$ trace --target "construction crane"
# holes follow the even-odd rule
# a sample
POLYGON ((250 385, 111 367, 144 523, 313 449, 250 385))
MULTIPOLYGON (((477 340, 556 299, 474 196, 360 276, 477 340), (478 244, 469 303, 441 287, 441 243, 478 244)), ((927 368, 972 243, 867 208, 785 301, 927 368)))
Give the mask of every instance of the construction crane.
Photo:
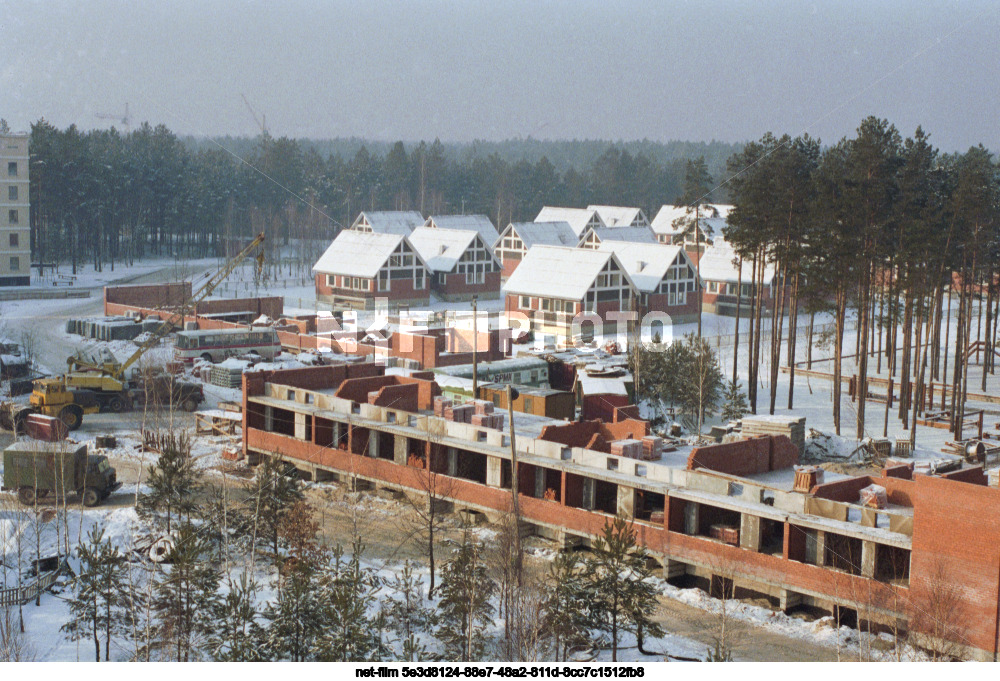
MULTIPOLYGON (((232 272, 241 262, 264 242, 265 236, 262 231, 240 252, 214 274, 183 304, 166 319, 142 342, 134 353, 123 363, 118 363, 110 353, 100 361, 82 357, 79 353, 68 358, 68 373, 64 376, 66 385, 94 390, 100 393, 113 394, 121 393, 126 387, 125 372, 141 358, 146 352, 156 345, 177 326, 181 326, 186 315, 213 292, 232 272)), ((256 257, 258 272, 262 268, 264 256, 261 250, 256 257)))
POLYGON ((130 131, 130 124, 131 118, 129 112, 129 106, 126 101, 124 114, 95 113, 95 117, 100 119, 120 121, 126 133, 130 131))
POLYGON ((262 114, 260 118, 258 118, 257 113, 251 105, 245 94, 241 93, 241 96, 246 106, 258 127, 261 129, 261 134, 265 136, 269 135, 266 119, 266 115, 262 114))

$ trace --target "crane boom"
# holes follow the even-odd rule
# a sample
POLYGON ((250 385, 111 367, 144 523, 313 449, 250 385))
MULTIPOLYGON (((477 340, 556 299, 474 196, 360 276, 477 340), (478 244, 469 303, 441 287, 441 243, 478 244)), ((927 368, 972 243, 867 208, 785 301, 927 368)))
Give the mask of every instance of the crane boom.
MULTIPOLYGON (((70 373, 77 368, 93 371, 100 371, 119 382, 124 375, 125 371, 137 361, 163 338, 170 333, 175 325, 182 324, 186 314, 215 290, 249 254, 264 242, 266 236, 262 231, 239 253, 231 259, 202 285, 181 307, 162 322, 125 362, 119 365, 94 363, 77 356, 70 357, 68 361, 70 373)), ((263 252, 257 256, 258 267, 263 263, 263 252)))

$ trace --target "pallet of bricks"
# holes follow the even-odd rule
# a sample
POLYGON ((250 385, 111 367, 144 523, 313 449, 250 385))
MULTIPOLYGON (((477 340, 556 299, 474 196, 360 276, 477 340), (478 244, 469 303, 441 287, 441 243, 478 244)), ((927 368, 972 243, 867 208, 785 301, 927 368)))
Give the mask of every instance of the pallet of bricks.
POLYGON ((742 434, 744 438, 751 438, 769 435, 786 435, 797 448, 800 454, 804 450, 805 438, 805 417, 753 416, 745 416, 742 420, 742 434))
POLYGON ((501 413, 494 413, 494 406, 492 402, 481 400, 472 400, 464 404, 455 404, 453 400, 447 399, 439 396, 434 398, 433 406, 435 415, 457 423, 464 423, 487 428, 503 430, 505 421, 505 415, 501 413))
POLYGON ((663 439, 655 436, 645 436, 642 440, 628 439, 613 441, 610 446, 610 453, 614 455, 640 460, 651 461, 660 459, 663 447, 663 439))

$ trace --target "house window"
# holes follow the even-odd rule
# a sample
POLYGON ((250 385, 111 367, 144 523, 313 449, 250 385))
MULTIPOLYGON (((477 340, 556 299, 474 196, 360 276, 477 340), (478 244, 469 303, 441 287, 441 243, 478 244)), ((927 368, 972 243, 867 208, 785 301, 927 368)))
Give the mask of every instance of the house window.
POLYGON ((525 309, 530 309, 530 297, 526 296, 520 296, 520 308, 525 309))
POLYGON ((9 212, 9 224, 18 224, 19 220, 18 219, 18 210, 12 208, 9 212))
POLYGON ((378 291, 390 291, 390 284, 389 280, 384 273, 380 274, 377 280, 378 284, 378 291))
POLYGON ((11 233, 9 236, 9 247, 19 247, 19 235, 16 233, 11 233))
POLYGON ((19 257, 11 257, 9 261, 10 268, 11 272, 18 272, 20 269, 20 264, 19 257))
POLYGON ((17 162, 8 162, 8 176, 13 177, 17 177, 18 171, 17 162))
POLYGON ((18 201, 18 188, 15 184, 8 187, 8 199, 11 201, 18 201))
POLYGON ((422 269, 415 274, 413 282, 413 286, 415 290, 422 290, 424 287, 424 274, 422 269))

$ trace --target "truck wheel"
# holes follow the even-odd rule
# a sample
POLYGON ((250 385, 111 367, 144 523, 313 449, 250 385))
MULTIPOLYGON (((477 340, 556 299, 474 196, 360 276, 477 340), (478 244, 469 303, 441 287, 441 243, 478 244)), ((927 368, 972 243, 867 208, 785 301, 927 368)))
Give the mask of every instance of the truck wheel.
POLYGON ((82 497, 82 502, 85 507, 94 507, 100 502, 100 495, 96 489, 91 487, 89 487, 84 490, 82 497))
POLYGON ((63 408, 59 413, 59 417, 66 425, 69 431, 77 430, 81 426, 83 413, 81 408, 76 405, 70 405, 63 408))
POLYGON ((195 411, 197 407, 197 402, 193 398, 189 397, 183 401, 181 405, 183 410, 190 413, 195 411))
POLYGON ((108 401, 108 406, 111 411, 115 413, 122 413, 125 409, 125 402, 123 398, 119 395, 115 395, 108 401))
POLYGON ((36 498, 36 492, 34 488, 28 487, 23 487, 18 489, 18 499, 24 506, 33 506, 36 498))

